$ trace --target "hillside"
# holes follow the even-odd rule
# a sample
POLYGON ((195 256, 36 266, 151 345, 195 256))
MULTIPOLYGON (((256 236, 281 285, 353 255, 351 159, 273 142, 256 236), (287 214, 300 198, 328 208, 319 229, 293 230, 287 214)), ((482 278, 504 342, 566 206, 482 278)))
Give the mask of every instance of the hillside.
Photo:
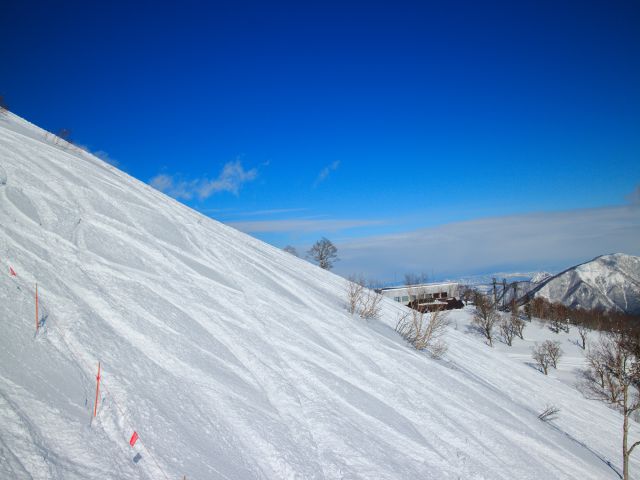
MULTIPOLYGON (((402 306, 387 300, 380 321, 364 321, 345 312, 343 279, 197 213, 96 158, 64 145, 55 145, 42 130, 11 114, 0 117, 0 321, 0 478, 25 479, 233 479, 293 478, 316 479, 618 479, 620 415, 597 402, 585 400, 575 389, 514 361, 461 329, 451 328, 448 337, 450 349, 442 361, 411 349, 392 330, 402 306), (550 402, 561 406, 562 414, 554 424, 541 423, 536 416, 550 402), (92 420, 97 361, 103 367, 100 400, 96 418, 92 420), (37 281, 42 328, 35 335, 34 288, 37 281), (132 448, 128 442, 135 429, 140 439, 132 448)), ((468 309, 451 314, 455 326, 469 320, 468 309)), ((640 463, 634 457, 633 468, 637 473, 640 463)))
POLYGON ((598 257, 588 262, 570 268, 554 276, 547 278, 529 293, 530 296, 540 296, 552 302, 558 302, 570 307, 579 307, 587 309, 598 309, 619 311, 630 314, 640 314, 640 257, 632 256, 618 253, 598 257))

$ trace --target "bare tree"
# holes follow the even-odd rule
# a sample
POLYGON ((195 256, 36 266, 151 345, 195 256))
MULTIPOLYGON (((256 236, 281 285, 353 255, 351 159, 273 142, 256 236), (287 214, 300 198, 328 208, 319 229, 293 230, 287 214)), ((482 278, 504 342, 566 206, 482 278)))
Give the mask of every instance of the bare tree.
POLYGON ((361 318, 366 319, 378 319, 381 314, 381 303, 383 296, 375 291, 367 288, 365 288, 362 295, 361 306, 359 313, 361 318))
POLYGON ((577 328, 578 334, 580 338, 581 341, 580 345, 583 350, 587 349, 586 348, 586 343, 588 336, 589 330, 585 325, 581 324, 579 324, 577 328))
POLYGON ((513 327, 514 332, 519 338, 524 339, 523 334, 524 329, 526 325, 524 321, 520 317, 519 305, 514 298, 511 303, 511 307, 510 309, 511 313, 510 317, 510 321, 513 327))
POLYGON ((5 102, 4 98, 1 94, 0 97, 0 114, 4 114, 8 111, 8 107, 6 103, 5 102))
POLYGON ((514 318, 512 317, 511 321, 513 323, 516 335, 521 339, 524 340, 523 333, 526 326, 526 324, 522 319, 518 318, 514 318))
POLYGON ((532 358, 540 368, 542 372, 546 375, 548 374, 548 370, 550 363, 550 359, 546 350, 543 346, 537 344, 532 349, 532 358))
POLYGON ((554 369, 557 369, 557 364, 563 353, 563 352, 560 346, 560 342, 554 341, 546 340, 542 346, 545 350, 554 369))
POLYGON ((350 314, 354 314, 357 310, 361 302, 362 295, 364 290, 364 282, 362 278, 352 275, 348 277, 346 286, 347 308, 350 314))
POLYGON ((364 278, 353 275, 347 279, 346 289, 347 309, 350 314, 358 313, 361 318, 366 319, 376 319, 380 317, 381 313, 381 304, 383 296, 374 290, 367 287, 364 278))
POLYGON ((557 418, 557 415, 560 411, 561 410, 554 405, 547 405, 543 411, 538 415, 538 419, 539 419, 544 422, 546 422, 554 420, 557 418))
POLYGON ((533 314, 532 313, 532 306, 530 302, 528 300, 527 303, 524 304, 524 309, 525 315, 528 321, 531 322, 533 314))
POLYGON ((590 363, 595 362, 597 367, 592 366, 592 376, 591 391, 604 401, 612 404, 619 408, 623 415, 622 443, 623 465, 623 480, 629 480, 629 458, 634 449, 639 445, 640 441, 635 442, 629 446, 628 436, 629 424, 629 417, 640 408, 640 399, 638 395, 638 388, 640 384, 640 339, 622 330, 617 332, 611 332, 602 336, 599 342, 590 353, 594 353, 590 359, 590 363), (602 381, 601 372, 605 372, 605 379, 610 376, 608 380, 602 381), (612 385, 616 393, 612 395, 612 385))
POLYGON ((311 247, 307 253, 307 257, 310 258, 318 264, 322 269, 329 270, 333 267, 333 263, 338 260, 337 249, 331 241, 324 237, 323 237, 311 247))
POLYGON ((404 277, 405 285, 409 286, 414 285, 422 284, 427 282, 428 278, 427 274, 423 272, 418 274, 409 272, 410 273, 405 273, 404 277))
POLYGON ((293 255, 297 257, 299 257, 299 255, 296 248, 290 245, 288 245, 283 248, 284 251, 293 255))
POLYGON ((516 335, 516 330, 511 318, 502 318, 499 325, 499 329, 504 342, 509 346, 512 346, 513 340, 516 335))
POLYGON ((462 288, 461 286, 461 298, 464 302, 467 306, 469 302, 473 300, 475 292, 471 287, 467 286, 463 286, 462 288))
POLYGON ((589 367, 585 373, 586 387, 590 392, 592 397, 611 404, 616 404, 622 398, 622 392, 620 384, 610 368, 607 365, 610 347, 608 340, 601 337, 600 342, 588 350, 586 357, 589 367))
POLYGON ((489 346, 493 346, 494 330, 495 325, 499 319, 499 315, 495 308, 494 303, 487 296, 477 293, 474 300, 475 306, 475 310, 472 322, 475 326, 476 325, 487 341, 489 346))
POLYGON ((400 316, 396 325, 395 330, 408 342, 417 350, 428 350, 431 355, 435 358, 440 358, 446 351, 448 347, 442 338, 446 331, 449 325, 449 321, 447 317, 447 313, 439 309, 431 312, 427 314, 422 311, 411 309, 410 311, 400 316))

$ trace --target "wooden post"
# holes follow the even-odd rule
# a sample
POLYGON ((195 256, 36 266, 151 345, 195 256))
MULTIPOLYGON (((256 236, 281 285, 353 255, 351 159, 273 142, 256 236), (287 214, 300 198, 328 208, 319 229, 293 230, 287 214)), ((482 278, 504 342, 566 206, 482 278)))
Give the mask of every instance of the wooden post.
POLYGON ((101 376, 100 375, 100 361, 98 364, 98 373, 96 378, 97 382, 96 387, 96 395, 94 405, 94 409, 93 416, 95 419, 97 412, 98 403, 99 397, 99 389, 101 376))
POLYGON ((35 291, 35 317, 36 333, 38 332, 39 328, 39 320, 38 301, 38 286, 36 282, 35 291))

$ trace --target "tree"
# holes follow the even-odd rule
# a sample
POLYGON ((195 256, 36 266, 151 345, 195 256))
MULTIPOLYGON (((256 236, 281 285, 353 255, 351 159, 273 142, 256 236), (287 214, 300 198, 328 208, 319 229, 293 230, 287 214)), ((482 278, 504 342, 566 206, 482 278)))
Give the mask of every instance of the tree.
POLYGON ((469 302, 473 300, 475 292, 470 286, 466 285, 461 287, 461 297, 465 304, 467 306, 469 302))
POLYGON ((411 309, 410 311, 400 316, 394 329, 417 350, 428 350, 431 355, 435 358, 439 358, 447 351, 447 346, 442 338, 448 328, 449 324, 446 312, 440 309, 433 311, 428 314, 419 310, 411 309))
POLYGON ((499 325, 499 329, 502 336, 503 340, 508 346, 512 346, 513 340, 516 335, 516 330, 511 318, 502 318, 499 325))
POLYGON ((543 411, 538 415, 538 419, 539 419, 544 422, 554 421, 557 417, 557 415, 560 411, 561 410, 554 405, 547 405, 543 411))
POLYGON ((354 314, 357 310, 360 304, 363 291, 364 291, 364 280, 361 278, 354 275, 350 275, 347 280, 346 289, 347 309, 350 314, 354 314))
POLYGON ((585 325, 581 324, 579 324, 577 329, 581 342, 580 346, 584 351, 586 348, 586 341, 588 336, 589 330, 585 325))
POLYGON ((623 480, 629 480, 629 458, 634 449, 639 445, 640 441, 636 441, 630 447, 628 441, 629 419, 640 407, 640 399, 638 395, 638 388, 640 384, 640 339, 623 330, 602 335, 600 341, 589 353, 590 370, 588 378, 591 392, 598 398, 619 408, 623 416, 622 441, 623 467, 623 480))
POLYGON ((560 346, 560 342, 547 340, 542 345, 545 350, 554 369, 557 369, 557 364, 563 353, 563 352, 560 346))
POLYGON ((525 315, 528 321, 531 322, 532 318, 532 307, 531 302, 527 302, 526 304, 525 302, 524 309, 525 315))
POLYGON ((546 375, 548 374, 548 369, 550 361, 548 354, 546 350, 543 346, 537 344, 532 349, 532 358, 540 368, 542 372, 546 375))
POLYGON ((288 245, 284 247, 283 250, 284 251, 293 255, 297 257, 299 257, 299 255, 296 248, 290 245, 288 245))
POLYGON ((511 303, 511 309, 510 307, 511 312, 510 321, 513 327, 515 335, 524 340, 523 333, 524 329, 526 325, 524 321, 520 318, 519 307, 517 302, 514 298, 511 303))
POLYGON ((495 308, 495 306, 488 296, 477 293, 474 300, 475 310, 472 323, 477 326, 480 331, 487 340, 489 346, 493 346, 494 328, 499 318, 499 315, 495 308))
POLYGON ((310 258, 318 264, 322 268, 329 271, 333 266, 334 262, 339 260, 337 254, 337 249, 331 241, 324 237, 323 237, 311 247, 307 253, 307 257, 310 258))
POLYGON ((381 307, 382 295, 372 289, 367 287, 366 283, 363 277, 357 277, 352 275, 347 279, 346 289, 347 309, 350 314, 358 313, 361 318, 366 319, 376 319, 380 317, 381 311, 381 307))
POLYGON ((6 103, 5 102, 4 98, 1 94, 0 97, 0 114, 4 114, 8 111, 8 107, 6 103))
POLYGON ((380 318, 382 308, 381 303, 383 296, 375 291, 368 288, 364 288, 362 294, 360 304, 359 314, 362 319, 376 319, 380 318))
POLYGON ((405 285, 409 286, 422 284, 427 282, 428 278, 427 274, 423 273, 418 274, 409 272, 410 273, 405 273, 404 277, 405 285))

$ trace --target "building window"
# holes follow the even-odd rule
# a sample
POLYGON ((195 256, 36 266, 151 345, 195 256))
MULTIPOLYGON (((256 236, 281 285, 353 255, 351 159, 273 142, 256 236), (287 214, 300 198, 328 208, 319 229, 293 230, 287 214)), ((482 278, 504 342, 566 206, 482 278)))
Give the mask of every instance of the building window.
POLYGON ((399 302, 401 301, 401 297, 397 296, 395 298, 394 296, 394 301, 399 302))
POLYGON ((407 296, 403 296, 402 298, 402 302, 409 302, 409 297, 407 296))

